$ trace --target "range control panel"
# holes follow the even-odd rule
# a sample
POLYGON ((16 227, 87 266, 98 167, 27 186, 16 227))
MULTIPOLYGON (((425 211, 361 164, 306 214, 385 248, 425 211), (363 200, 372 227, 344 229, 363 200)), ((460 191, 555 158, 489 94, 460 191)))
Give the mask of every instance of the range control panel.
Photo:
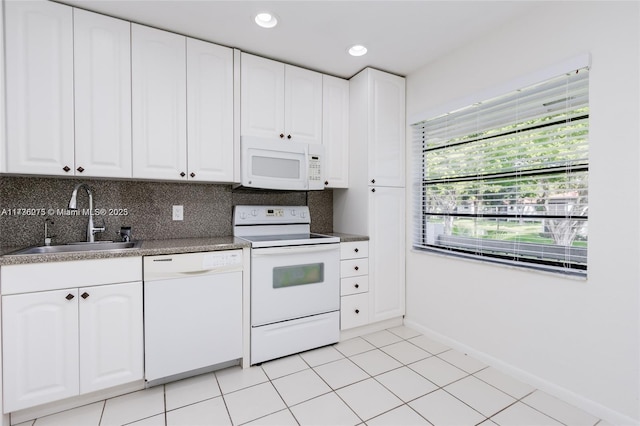
POLYGON ((281 224, 310 224, 310 216, 308 206, 249 206, 239 205, 234 207, 233 222, 234 226, 239 225, 258 225, 281 224))

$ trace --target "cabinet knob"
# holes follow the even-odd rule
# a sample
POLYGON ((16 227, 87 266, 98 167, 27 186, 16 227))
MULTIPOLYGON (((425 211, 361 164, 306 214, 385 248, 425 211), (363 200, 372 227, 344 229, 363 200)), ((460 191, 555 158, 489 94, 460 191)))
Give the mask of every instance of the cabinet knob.
POLYGON ((73 294, 69 293, 65 298, 70 301, 71 300, 75 297, 73 294))
POLYGON ((280 138, 284 138, 285 135, 282 133, 278 136, 280 136, 280 138))
POLYGON ((357 290, 359 288, 359 284, 356 283, 354 286, 357 290))
POLYGON ((293 137, 291 135, 287 135, 287 139, 291 139, 293 137))
POLYGON ((84 168, 80 166, 80 167, 77 168, 77 171, 81 173, 85 170, 84 168))
POLYGON ((180 175, 182 177, 184 177, 186 174, 183 172, 181 172, 180 175))
POLYGON ((356 309, 355 312, 357 314, 359 314, 360 310, 359 312, 359 309, 356 309))
POLYGON ((71 170, 68 166, 64 166, 63 169, 65 172, 69 172, 71 170))
POLYGON ((376 191, 374 187, 373 189, 372 187, 371 192, 375 192, 376 191))
POLYGON ((190 175, 190 177, 194 178, 196 176, 195 173, 191 172, 190 175))
POLYGON ((360 249, 356 248, 354 249, 355 253, 358 253, 360 251, 358 250, 360 249))
POLYGON ((360 269, 358 268, 360 267, 356 266, 353 268, 357 271, 360 269))
POLYGON ((325 186, 326 186, 330 183, 327 181, 324 182, 325 186))
POLYGON ((375 184, 375 179, 372 179, 371 182, 373 184, 375 184))
POLYGON ((84 299, 87 299, 89 296, 90 295, 86 292, 85 292, 80 296, 84 299))

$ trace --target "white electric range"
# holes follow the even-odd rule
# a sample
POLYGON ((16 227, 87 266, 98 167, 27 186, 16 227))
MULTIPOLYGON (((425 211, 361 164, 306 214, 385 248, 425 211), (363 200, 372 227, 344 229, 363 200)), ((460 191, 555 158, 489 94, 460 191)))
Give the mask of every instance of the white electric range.
POLYGON ((251 242, 251 365, 337 342, 339 338, 340 279, 339 274, 340 250, 339 237, 310 233, 310 215, 308 206, 235 206, 233 218, 234 235, 251 242))

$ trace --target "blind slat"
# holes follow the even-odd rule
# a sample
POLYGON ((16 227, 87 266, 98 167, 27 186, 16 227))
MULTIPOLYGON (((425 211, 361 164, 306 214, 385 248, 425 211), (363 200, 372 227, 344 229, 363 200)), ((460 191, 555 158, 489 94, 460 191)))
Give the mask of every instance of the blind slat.
POLYGON ((566 272, 586 271, 588 227, 588 170, 589 90, 588 69, 583 69, 474 105, 414 124, 413 149, 416 161, 414 185, 416 193, 414 247, 448 252, 497 261, 505 261, 566 272))

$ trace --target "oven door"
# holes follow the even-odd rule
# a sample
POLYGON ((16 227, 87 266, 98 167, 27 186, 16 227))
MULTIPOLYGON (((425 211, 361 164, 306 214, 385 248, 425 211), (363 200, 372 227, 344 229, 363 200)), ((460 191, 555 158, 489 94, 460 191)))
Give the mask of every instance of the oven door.
POLYGON ((251 325, 257 326, 339 310, 340 285, 339 272, 340 253, 339 244, 321 244, 317 245, 260 248, 251 249, 251 325))

